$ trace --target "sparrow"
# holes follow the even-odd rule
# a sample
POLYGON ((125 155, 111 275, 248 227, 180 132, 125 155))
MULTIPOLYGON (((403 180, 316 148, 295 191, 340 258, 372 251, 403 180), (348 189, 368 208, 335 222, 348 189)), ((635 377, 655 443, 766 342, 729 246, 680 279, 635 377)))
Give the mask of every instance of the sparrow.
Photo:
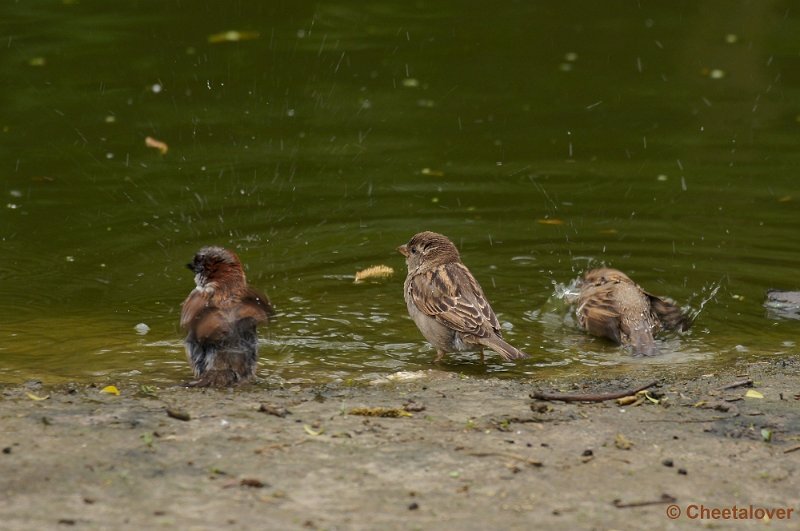
POLYGON ((693 321, 670 299, 655 296, 645 291, 626 275, 617 269, 601 268, 587 271, 579 285, 580 289, 577 299, 576 313, 579 325, 591 335, 607 338, 618 344, 632 347, 634 355, 652 356, 658 354, 653 335, 661 330, 688 330, 693 321))
POLYGON ((498 353, 505 360, 527 358, 526 354, 503 340, 499 322, 476 279, 462 262, 457 248, 446 236, 437 233, 426 231, 413 236, 407 244, 401 245, 397 249, 406 259, 408 274, 404 284, 404 296, 409 314, 423 335, 437 350, 436 364, 449 352, 480 349, 482 362, 484 358, 483 348, 487 347, 498 353))
POLYGON ((264 294, 248 286, 240 260, 235 253, 220 247, 209 246, 199 250, 187 267, 195 273, 195 287, 183 303, 180 321, 181 328, 186 331, 185 346, 188 360, 193 370, 196 381, 190 382, 189 386, 218 387, 238 385, 252 380, 256 374, 258 342, 257 326, 268 321, 274 314, 270 301, 264 294))

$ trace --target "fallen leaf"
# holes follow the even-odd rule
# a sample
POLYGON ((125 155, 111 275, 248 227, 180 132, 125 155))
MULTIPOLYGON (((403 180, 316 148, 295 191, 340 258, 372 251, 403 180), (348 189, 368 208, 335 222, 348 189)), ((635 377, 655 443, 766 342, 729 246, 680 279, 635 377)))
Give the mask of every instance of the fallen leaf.
POLYGON ((99 392, 103 393, 110 394, 117 396, 121 395, 120 394, 120 392, 117 387, 113 386, 114 385, 110 385, 105 387, 99 392))
POLYGON ((619 449, 628 450, 635 444, 629 440, 622 434, 617 434, 614 442, 615 446, 619 449))
POLYGON ((156 149, 164 156, 168 151, 168 145, 164 142, 149 136, 145 138, 145 146, 156 149))
POLYGON ((537 219, 537 223, 545 225, 563 225, 564 223, 562 220, 553 218, 548 218, 544 219, 537 219))
POLYGON ((182 410, 173 409, 168 407, 166 410, 167 415, 172 418, 183 421, 188 421, 192 419, 189 413, 182 410))
POLYGON ((43 397, 38 396, 30 392, 26 392, 26 396, 30 399, 36 401, 41 401, 46 400, 50 398, 50 394, 43 397))
POLYGON ((255 31, 240 31, 233 30, 214 34, 208 36, 208 42, 214 44, 226 42, 237 42, 247 40, 254 40, 260 38, 260 33, 255 31))
POLYGON ((263 488, 267 485, 260 480, 253 478, 244 478, 240 480, 240 485, 242 486, 254 488, 263 488))
POLYGON ((288 409, 282 406, 273 404, 266 403, 262 403, 259 408, 258 411, 283 418, 292 413, 288 409))
POLYGON ((761 428, 761 435, 764 442, 771 442, 772 434, 773 434, 772 430, 771 430, 767 428, 763 428, 762 430, 761 428))
POLYGON ((765 398, 763 394, 755 390, 751 389, 750 389, 745 393, 745 397, 750 398, 754 398, 761 399, 765 398))
POLYGON ((351 409, 348 414, 353 415, 393 418, 406 417, 412 417, 413 415, 404 409, 400 408, 374 407, 360 407, 351 409))
POLYGON ((306 424, 305 426, 304 424, 304 431, 308 434, 314 436, 318 436, 324 433, 324 429, 322 428, 317 431, 316 431, 306 424))
POLYGON ((624 406, 627 405, 631 404, 637 401, 637 397, 634 395, 629 395, 631 396, 622 397, 618 399, 617 400, 618 405, 624 406))
POLYGON ((380 278, 388 278, 394 274, 393 268, 385 265, 375 265, 377 266, 372 266, 356 273, 354 282, 357 283, 367 279, 380 278))

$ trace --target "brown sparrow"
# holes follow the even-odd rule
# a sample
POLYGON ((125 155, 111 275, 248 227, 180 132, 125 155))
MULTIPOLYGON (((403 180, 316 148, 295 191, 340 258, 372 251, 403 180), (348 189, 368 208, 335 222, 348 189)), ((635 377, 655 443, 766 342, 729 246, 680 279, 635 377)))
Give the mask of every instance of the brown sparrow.
POLYGON ((244 383, 254 378, 256 373, 258 344, 257 325, 266 322, 274 313, 267 296, 248 287, 242 266, 235 253, 220 247, 203 247, 194 257, 188 268, 194 271, 196 287, 183 303, 180 322, 181 328, 188 331, 185 344, 188 359, 197 380, 188 384, 192 386, 229 386, 244 383))
POLYGON ((608 268, 600 268, 586 272, 580 284, 576 312, 579 324, 589 334, 610 339, 618 344, 631 346, 635 355, 651 356, 658 354, 653 335, 662 329, 686 331, 693 323, 673 301, 649 294, 636 284, 626 275, 620 271, 608 268))
POLYGON ((410 316, 424 336, 437 350, 436 362, 440 362, 445 353, 480 348, 483 362, 483 347, 488 347, 502 356, 504 360, 524 359, 527 355, 501 339, 500 325, 479 284, 461 260, 457 248, 447 237, 437 233, 427 231, 414 235, 408 243, 396 249, 407 258, 408 274, 404 284, 404 296, 410 316))

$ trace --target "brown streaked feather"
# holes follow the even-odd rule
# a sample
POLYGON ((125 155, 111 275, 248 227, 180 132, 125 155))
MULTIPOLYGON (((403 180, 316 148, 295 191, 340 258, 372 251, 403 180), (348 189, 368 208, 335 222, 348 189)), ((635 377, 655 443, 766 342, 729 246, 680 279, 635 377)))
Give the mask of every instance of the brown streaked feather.
POLYGON ((482 338, 498 333, 500 328, 496 317, 477 282, 464 265, 460 263, 443 264, 428 272, 414 276, 410 286, 411 296, 416 306, 424 313, 436 319, 456 331, 482 338))

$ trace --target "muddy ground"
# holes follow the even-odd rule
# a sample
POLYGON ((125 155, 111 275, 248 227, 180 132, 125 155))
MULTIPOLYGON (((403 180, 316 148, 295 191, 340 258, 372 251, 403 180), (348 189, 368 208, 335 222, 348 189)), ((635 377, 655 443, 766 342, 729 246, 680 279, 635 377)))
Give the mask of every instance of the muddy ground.
POLYGON ((0 406, 0 527, 7 529, 225 528, 236 529, 655 529, 764 527, 764 520, 696 519, 701 503, 708 509, 739 508, 793 509, 788 520, 773 512, 770 529, 800 529, 800 361, 792 359, 744 365, 721 374, 667 374, 639 405, 545 402, 528 398, 533 389, 576 392, 620 390, 645 382, 645 376, 577 382, 569 379, 529 382, 467 378, 442 370, 417 373, 375 385, 276 388, 265 383, 235 390, 122 387, 120 396, 101 392, 99 387, 76 385, 48 388, 32 385, 1 388, 0 406), (722 390, 718 388, 750 378, 753 383, 722 390), (682 513, 673 520, 666 514, 673 503, 682 513), (355 413, 394 414, 399 417, 370 417, 355 413), (764 398, 745 396, 755 390, 764 398))

